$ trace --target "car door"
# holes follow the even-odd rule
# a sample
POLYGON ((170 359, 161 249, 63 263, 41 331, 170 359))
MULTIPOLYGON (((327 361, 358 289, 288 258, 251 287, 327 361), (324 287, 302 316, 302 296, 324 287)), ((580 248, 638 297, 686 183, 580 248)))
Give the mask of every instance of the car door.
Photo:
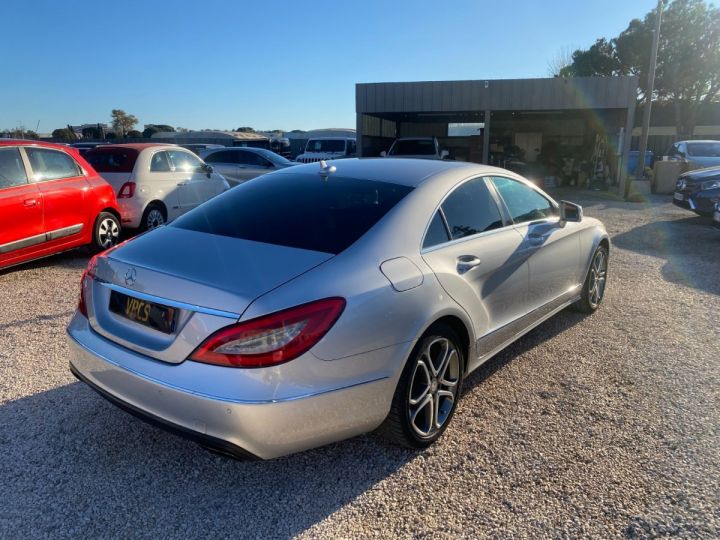
POLYGON ((211 184, 207 181, 208 179, 202 161, 189 151, 177 149, 168 151, 176 183, 178 187, 178 199, 182 213, 189 211, 210 198, 214 195, 211 184))
POLYGON ((31 171, 30 181, 36 185, 42 195, 43 205, 44 226, 48 244, 62 244, 85 233, 93 224, 94 216, 90 216, 86 202, 89 184, 82 169, 71 155, 61 150, 31 146, 21 147, 21 152, 25 152, 31 171))
POLYGON ((212 166, 215 171, 227 179, 231 185, 237 185, 242 180, 239 176, 239 152, 235 150, 219 150, 206 155, 204 161, 212 166))
POLYGON ((577 293, 580 258, 580 235, 576 234, 578 230, 578 223, 560 221, 558 208, 552 201, 532 186, 518 180, 506 177, 496 176, 491 179, 500 196, 514 225, 515 230, 520 234, 523 240, 522 249, 526 255, 529 267, 529 285, 527 303, 530 311, 541 310, 537 313, 540 318, 546 311, 550 311, 577 293))
POLYGON ((513 335, 502 330, 513 327, 509 324, 526 314, 526 298, 528 286, 528 268, 522 250, 523 239, 508 220, 502 215, 495 193, 488 188, 485 178, 479 177, 463 182, 446 197, 433 217, 426 234, 421 255, 434 272, 443 288, 468 314, 475 328, 480 356, 489 352, 513 335))
POLYGON ((42 196, 36 184, 29 183, 28 177, 21 153, 17 147, 0 147, 0 267, 6 262, 23 254, 32 251, 36 246, 45 242, 42 196))

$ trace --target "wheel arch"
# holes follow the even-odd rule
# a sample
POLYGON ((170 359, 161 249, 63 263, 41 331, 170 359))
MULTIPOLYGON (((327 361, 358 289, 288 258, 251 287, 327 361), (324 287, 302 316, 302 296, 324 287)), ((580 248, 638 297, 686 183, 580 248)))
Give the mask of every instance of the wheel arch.
POLYGON ((455 314, 444 314, 434 320, 424 328, 419 338, 420 340, 433 327, 439 325, 447 325, 457 334, 461 341, 460 346, 462 346, 465 358, 464 357, 463 373, 467 373, 470 357, 474 349, 473 344, 474 342, 473 335, 468 326, 468 323, 459 316, 455 314))
POLYGON ((166 220, 168 219, 168 209, 166 205, 162 200, 158 199, 153 199, 147 203, 143 211, 144 216, 150 206, 155 205, 159 206, 163 212, 166 220))

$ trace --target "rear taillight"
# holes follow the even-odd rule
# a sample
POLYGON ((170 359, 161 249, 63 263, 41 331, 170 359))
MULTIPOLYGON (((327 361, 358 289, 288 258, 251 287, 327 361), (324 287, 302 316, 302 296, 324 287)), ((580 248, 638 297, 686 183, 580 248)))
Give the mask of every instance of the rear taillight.
POLYGON ((136 184, 135 182, 125 182, 121 187, 118 193, 118 198, 132 198, 135 192, 136 184))
POLYGON ((98 255, 94 255, 90 260, 81 277, 81 287, 78 304, 78 311, 87 318, 88 316, 85 291, 90 285, 95 276, 95 271, 97 264, 98 255))
POLYGON ((229 367, 249 368, 270 366, 293 360, 314 346, 330 329, 338 319, 344 309, 346 303, 344 299, 335 297, 324 299, 295 307, 223 328, 212 335, 194 351, 189 358, 194 361, 229 367))

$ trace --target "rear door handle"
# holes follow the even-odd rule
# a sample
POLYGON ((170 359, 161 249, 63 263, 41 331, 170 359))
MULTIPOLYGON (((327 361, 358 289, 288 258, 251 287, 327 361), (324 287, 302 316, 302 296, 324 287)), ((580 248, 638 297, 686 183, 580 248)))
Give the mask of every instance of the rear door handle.
POLYGON ((477 257, 473 255, 462 255, 457 258, 457 272, 461 275, 466 273, 473 268, 481 264, 481 260, 477 257))
POLYGON ((27 199, 23 201, 23 205, 26 207, 33 207, 38 206, 39 203, 37 199, 27 199))

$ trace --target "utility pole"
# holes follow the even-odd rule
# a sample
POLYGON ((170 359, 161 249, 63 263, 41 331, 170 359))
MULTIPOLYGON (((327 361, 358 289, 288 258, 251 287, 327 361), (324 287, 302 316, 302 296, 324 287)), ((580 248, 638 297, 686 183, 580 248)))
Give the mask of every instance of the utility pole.
MULTIPOLYGON (((645 158, 647 146, 652 104, 652 98, 654 90, 654 83, 656 68, 659 39, 663 6, 663 0, 658 0, 656 15, 656 23, 653 38, 645 99, 645 106, 643 112, 643 122, 640 143, 640 150, 635 177, 638 179, 644 178, 645 158)), ((626 186, 626 191, 625 195, 627 198, 629 187, 629 182, 626 186)))

